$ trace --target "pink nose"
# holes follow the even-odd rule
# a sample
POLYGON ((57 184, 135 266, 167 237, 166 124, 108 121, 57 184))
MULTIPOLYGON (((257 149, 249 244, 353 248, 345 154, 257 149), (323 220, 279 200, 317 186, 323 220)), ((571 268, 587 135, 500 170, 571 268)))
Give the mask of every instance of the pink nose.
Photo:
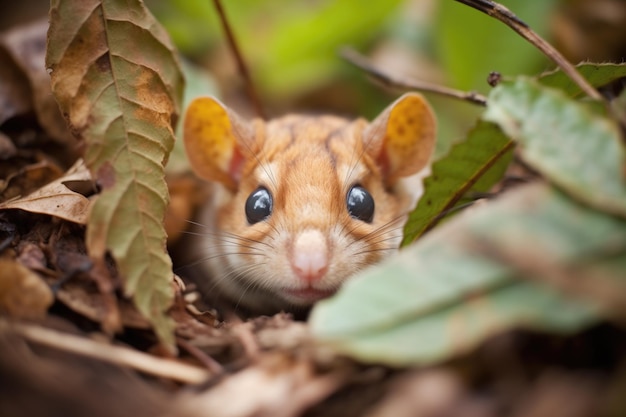
POLYGON ((290 261, 292 269, 297 276, 302 280, 310 284, 321 279, 326 273, 328 269, 328 250, 325 237, 319 230, 305 230, 298 235, 294 243, 290 261))

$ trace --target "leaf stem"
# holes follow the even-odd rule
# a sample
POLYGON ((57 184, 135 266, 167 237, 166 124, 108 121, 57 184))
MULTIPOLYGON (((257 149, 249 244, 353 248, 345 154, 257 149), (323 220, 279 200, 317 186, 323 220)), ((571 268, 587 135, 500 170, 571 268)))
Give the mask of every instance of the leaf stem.
POLYGON ((258 95, 244 59, 227 18, 223 7, 220 0, 213 0, 214 6, 217 12, 230 48, 236 61, 238 70, 244 80, 247 94, 254 108, 257 115, 262 118, 265 118, 265 114, 258 95))
POLYGON ((476 92, 466 92, 406 77, 394 76, 386 73, 382 70, 378 68, 365 57, 350 47, 345 47, 340 50, 340 56, 353 65, 361 69, 380 82, 389 87, 423 91, 429 92, 466 101, 483 106, 486 106, 487 101, 486 97, 476 92))
POLYGON ((588 96, 596 100, 603 101, 602 95, 594 88, 587 81, 565 57, 550 44, 542 38, 512 12, 504 6, 496 2, 489 0, 454 0, 459 2, 482 12, 504 23, 537 48, 560 67, 588 96))

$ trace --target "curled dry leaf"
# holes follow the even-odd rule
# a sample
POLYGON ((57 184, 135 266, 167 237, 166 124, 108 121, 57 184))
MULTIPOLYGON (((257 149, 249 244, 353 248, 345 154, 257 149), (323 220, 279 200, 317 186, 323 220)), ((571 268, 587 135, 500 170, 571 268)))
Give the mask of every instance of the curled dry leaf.
POLYGON ((18 158, 14 159, 11 164, 6 164, 0 165, 0 201, 5 201, 31 193, 60 177, 64 171, 55 163, 44 157, 38 157, 34 162, 30 160, 18 158))
POLYGON ((79 160, 64 176, 30 194, 25 197, 5 202, 0 205, 0 209, 19 209, 34 213, 45 214, 64 219, 79 224, 86 224, 90 203, 89 199, 82 195, 68 188, 65 184, 69 182, 84 181, 91 182, 91 176, 83 161, 79 160))
POLYGON ((22 265, 12 260, 6 259, 0 259, 0 311, 3 311, 14 317, 23 318, 38 318, 43 317, 53 301, 53 296, 50 289, 38 275, 22 265))

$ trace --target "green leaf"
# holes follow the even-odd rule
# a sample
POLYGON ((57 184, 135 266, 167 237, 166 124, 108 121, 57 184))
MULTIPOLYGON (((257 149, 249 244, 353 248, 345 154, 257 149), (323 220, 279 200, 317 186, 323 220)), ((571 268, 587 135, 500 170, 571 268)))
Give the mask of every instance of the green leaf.
POLYGON ((529 206, 523 210, 514 210, 508 215, 501 216, 477 215, 471 227, 472 235, 480 237, 476 253, 495 259, 518 271, 525 277, 554 287, 565 293, 590 301, 607 315, 622 322, 626 317, 626 237, 624 233, 626 221, 589 209, 579 209, 580 205, 559 192, 555 192, 555 196, 544 200, 537 206, 529 206))
POLYGON ((622 127, 626 126, 626 89, 624 89, 611 103, 613 113, 618 121, 622 127))
POLYGON ((558 191, 544 184, 533 184, 508 193, 497 200, 456 217, 395 257, 370 269, 346 283, 335 297, 321 302, 314 308, 310 320, 312 331, 317 339, 343 353, 367 362, 381 362, 394 365, 425 364, 449 359, 477 346, 490 336, 507 329, 523 327, 561 333, 575 332, 596 322, 608 304, 599 299, 598 294, 587 290, 597 275, 598 262, 612 260, 603 270, 609 277, 603 281, 619 282, 622 305, 626 296, 626 222, 574 202, 558 191), (553 285, 551 270, 536 268, 529 272, 523 267, 534 264, 535 258, 520 258, 520 262, 510 263, 499 248, 505 248, 506 253, 526 253, 529 249, 560 267, 576 268, 587 267, 587 274, 582 281, 567 282, 567 286, 577 288, 577 295, 587 301, 571 298, 560 291, 563 285, 553 285))
POLYGON ((576 303, 567 301, 557 293, 529 282, 510 282, 510 286, 506 285, 485 290, 485 294, 473 296, 470 291, 462 293, 455 297, 451 294, 451 300, 436 307, 414 320, 405 320, 395 323, 384 329, 377 329, 343 335, 329 334, 320 329, 328 324, 330 318, 322 316, 315 317, 314 330, 321 341, 329 344, 338 351, 368 363, 382 363, 393 366, 426 365, 447 360, 473 349, 489 337, 512 327, 530 327, 567 333, 573 332, 589 324, 592 316, 588 311, 576 303), (456 303, 462 299, 466 300, 460 305, 456 303))
POLYGON ((501 179, 512 156, 513 142, 505 136, 495 124, 480 122, 470 131, 466 140, 453 146, 447 156, 435 162, 432 166, 432 174, 424 180, 424 193, 416 207, 410 214, 404 229, 404 235, 402 246, 412 243, 437 223, 446 212, 454 208, 460 200, 470 192, 485 192, 501 179))
POLYGON ((615 122, 599 114, 584 103, 577 102, 569 98, 561 91, 541 86, 537 81, 521 77, 515 81, 502 83, 491 92, 488 99, 489 105, 482 119, 499 124, 503 131, 519 143, 521 156, 527 163, 569 194, 592 207, 626 218, 626 187, 622 181, 622 165, 625 155, 619 129, 615 122))
MULTIPOLYGON (((607 85, 616 80, 621 78, 626 77, 626 64, 614 64, 608 63, 604 64, 588 63, 583 64, 579 64, 576 68, 592 86, 598 88, 607 85)), ((559 69, 541 75, 537 79, 542 85, 559 89, 569 96, 574 97, 579 96, 582 92, 581 88, 566 75, 559 69)))
POLYGON ((166 235, 162 224, 168 200, 168 193, 164 177, 163 168, 174 142, 173 128, 180 106, 183 88, 181 72, 169 38, 139 0, 52 0, 46 64, 51 71, 53 92, 73 130, 87 145, 84 158, 87 166, 103 189, 90 213, 87 229, 87 245, 91 256, 101 262, 108 250, 113 256, 123 279, 125 293, 132 296, 139 311, 152 322, 159 337, 173 348, 173 323, 164 313, 173 300, 171 261, 165 250, 166 235))

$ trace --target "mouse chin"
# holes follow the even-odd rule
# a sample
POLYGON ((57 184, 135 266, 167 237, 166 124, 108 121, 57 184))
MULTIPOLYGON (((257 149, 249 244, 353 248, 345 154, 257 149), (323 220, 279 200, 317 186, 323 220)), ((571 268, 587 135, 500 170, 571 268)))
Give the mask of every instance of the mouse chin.
POLYGON ((334 289, 318 289, 311 287, 307 287, 305 288, 285 288, 281 290, 281 295, 292 304, 302 306, 308 306, 320 300, 331 296, 338 290, 334 289))

